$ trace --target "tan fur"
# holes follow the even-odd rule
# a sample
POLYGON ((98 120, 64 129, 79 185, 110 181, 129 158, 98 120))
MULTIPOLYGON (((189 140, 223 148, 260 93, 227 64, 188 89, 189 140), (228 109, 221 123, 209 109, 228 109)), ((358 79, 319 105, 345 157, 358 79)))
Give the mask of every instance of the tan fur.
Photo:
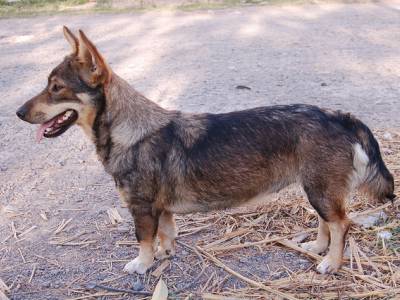
POLYGON ((70 45, 72 49, 72 54, 75 55, 78 53, 78 41, 76 38, 69 29, 65 26, 63 26, 63 30, 64 36, 70 45))
POLYGON ((85 71, 81 73, 85 81, 90 85, 94 87, 99 84, 103 84, 108 83, 111 77, 111 70, 107 64, 102 56, 97 49, 81 30, 79 32, 79 40, 78 57, 82 65, 82 67, 85 71))
POLYGON ((96 116, 96 110, 91 106, 86 106, 85 108, 80 111, 79 118, 77 121, 77 124, 80 125, 86 135, 92 140, 94 139, 93 134, 93 129, 92 131, 94 121, 96 116))
POLYGON ((160 214, 157 234, 160 242, 158 249, 155 255, 155 257, 159 259, 174 255, 175 253, 175 238, 177 237, 177 233, 176 224, 172 213, 165 211, 160 214))
POLYGON ((328 224, 319 216, 318 215, 318 220, 319 224, 318 228, 317 239, 314 241, 307 242, 302 244, 301 246, 305 249, 312 252, 317 254, 321 254, 323 252, 328 249, 329 244, 330 240, 330 233, 328 224))
POLYGON ((350 224, 349 220, 346 218, 344 219, 338 220, 334 222, 328 222, 329 231, 330 231, 331 240, 330 247, 328 253, 324 258, 322 262, 317 267, 318 271, 323 274, 328 273, 333 273, 337 272, 340 267, 342 263, 343 252, 345 244, 345 238, 349 228, 350 224))

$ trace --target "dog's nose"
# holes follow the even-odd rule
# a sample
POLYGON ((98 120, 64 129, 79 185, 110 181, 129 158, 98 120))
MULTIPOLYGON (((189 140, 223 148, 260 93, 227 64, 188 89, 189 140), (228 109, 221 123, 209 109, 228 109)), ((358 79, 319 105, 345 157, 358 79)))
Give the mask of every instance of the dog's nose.
POLYGON ((16 114, 21 120, 25 120, 25 118, 27 111, 26 107, 23 106, 17 110, 16 114))

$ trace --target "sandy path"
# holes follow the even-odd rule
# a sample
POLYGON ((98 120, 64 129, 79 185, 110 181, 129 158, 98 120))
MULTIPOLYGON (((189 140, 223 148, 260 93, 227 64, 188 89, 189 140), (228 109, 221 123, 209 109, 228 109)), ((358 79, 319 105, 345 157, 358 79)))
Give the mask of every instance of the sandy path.
MULTIPOLYGON (((47 245, 49 236, 60 221, 72 218, 70 232, 84 230, 96 238, 105 224, 107 207, 119 204, 111 179, 105 175, 96 159, 91 145, 77 128, 70 130, 59 139, 45 141, 39 145, 34 143, 34 128, 18 120, 14 114, 17 107, 43 87, 49 72, 69 50, 61 32, 61 25, 66 24, 74 29, 81 28, 94 40, 115 70, 150 98, 167 108, 198 112, 219 112, 264 105, 304 102, 352 112, 363 119, 375 129, 398 127, 400 122, 400 5, 384 4, 260 7, 186 13, 163 12, 140 14, 60 16, 0 20, 0 205, 0 242, 9 237, 11 220, 20 232, 37 225, 20 244, 10 241, 0 244, 0 275, 9 283, 18 279, 18 275, 30 277, 31 267, 22 266, 4 270, 20 263, 22 258, 15 248, 20 247, 28 262, 40 263, 43 268, 37 270, 38 279, 31 284, 21 283, 19 291, 47 289, 48 298, 61 297, 55 290, 78 276, 91 273, 79 263, 83 250, 66 250, 47 245), (53 258, 63 265, 63 272, 51 269, 55 266, 33 256, 34 253, 53 258), (237 90, 236 85, 248 85, 252 90, 237 90), (39 213, 46 213, 50 221, 42 220, 39 213), (79 207, 83 211, 69 211, 64 209, 79 207), (4 205, 16 215, 5 213, 4 205), (61 281, 54 281, 55 274, 61 281)), ((100 249, 87 252, 110 256, 116 237, 112 236, 102 236, 100 249)), ((131 257, 132 250, 120 249, 119 255, 131 257)), ((23 300, 29 296, 14 296, 23 300)), ((129 222, 129 216, 122 212, 129 222)))

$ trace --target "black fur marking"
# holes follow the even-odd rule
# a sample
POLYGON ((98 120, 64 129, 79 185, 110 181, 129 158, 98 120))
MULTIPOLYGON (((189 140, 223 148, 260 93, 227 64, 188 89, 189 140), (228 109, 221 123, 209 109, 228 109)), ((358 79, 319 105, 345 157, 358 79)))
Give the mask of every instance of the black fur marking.
POLYGON ((316 195, 315 191, 321 191, 326 189, 326 187, 314 187, 312 188, 307 185, 303 187, 309 201, 313 208, 316 210, 318 214, 324 221, 329 222, 329 220, 327 214, 325 213, 328 209, 324 207, 324 203, 323 199, 324 195, 321 193, 317 193, 316 195))
POLYGON ((106 102, 104 97, 100 97, 102 98, 96 99, 97 113, 93 125, 93 129, 95 140, 96 149, 103 163, 107 163, 109 159, 111 151, 113 144, 110 131, 111 123, 107 117, 106 102))

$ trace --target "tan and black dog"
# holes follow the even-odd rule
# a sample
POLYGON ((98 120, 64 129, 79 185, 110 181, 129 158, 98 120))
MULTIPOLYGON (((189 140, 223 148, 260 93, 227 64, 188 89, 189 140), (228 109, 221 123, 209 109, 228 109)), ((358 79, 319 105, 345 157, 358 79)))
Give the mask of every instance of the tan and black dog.
POLYGON ((64 35, 72 47, 72 52, 50 73, 46 88, 39 94, 24 104, 17 112, 18 117, 27 122, 40 125, 37 134, 38 139, 59 136, 74 124, 79 124, 96 146, 97 153, 106 170, 115 180, 118 191, 127 204, 134 218, 137 239, 140 244, 139 255, 124 267, 127 272, 143 273, 152 265, 154 258, 172 255, 174 251, 174 240, 177 236, 173 213, 203 212, 233 207, 248 203, 262 202, 264 194, 276 192, 292 183, 297 183, 302 186, 311 204, 319 214, 319 225, 317 239, 302 246, 318 254, 330 249, 317 268, 320 273, 336 272, 341 265, 345 238, 350 223, 345 211, 345 199, 353 189, 360 188, 378 200, 394 199, 394 180, 382 160, 378 144, 368 127, 351 115, 307 105, 297 105, 262 107, 222 114, 192 114, 166 110, 146 98, 113 72, 91 41, 80 30, 78 39, 64 26, 64 35), (157 252, 154 245, 158 234, 159 246, 157 252))

